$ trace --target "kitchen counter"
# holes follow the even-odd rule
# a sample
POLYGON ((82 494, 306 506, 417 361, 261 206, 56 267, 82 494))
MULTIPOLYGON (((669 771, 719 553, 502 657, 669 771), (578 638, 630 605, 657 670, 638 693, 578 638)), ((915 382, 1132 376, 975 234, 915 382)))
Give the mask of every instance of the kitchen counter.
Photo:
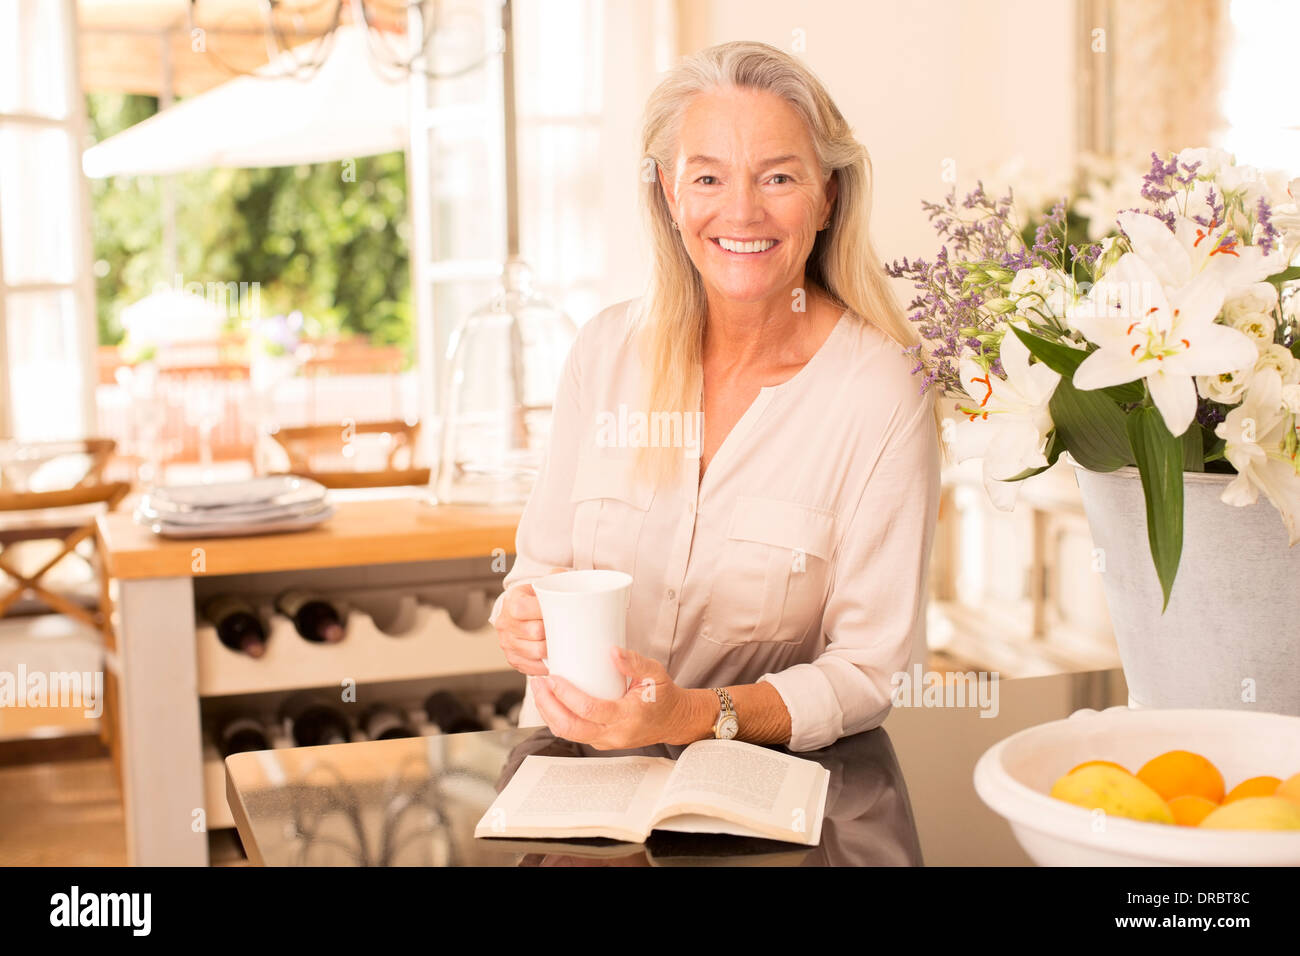
POLYGON ((236 574, 471 557, 491 554, 495 548, 512 553, 520 510, 447 505, 431 505, 419 494, 363 500, 341 498, 338 492, 330 492, 336 513, 322 525, 296 533, 209 539, 167 539, 158 536, 123 512, 104 514, 98 518, 98 533, 109 576, 122 580, 189 576, 195 573, 196 549, 203 551, 206 573, 236 574))
POLYGON ((242 695, 249 704, 295 687, 333 685, 345 675, 359 683, 421 679, 509 670, 489 628, 460 630, 443 609, 438 614, 426 604, 415 616, 425 627, 398 637, 383 634, 364 614, 343 642, 324 648, 299 640, 286 619, 266 657, 255 661, 222 646, 201 619, 202 604, 215 593, 233 593, 265 607, 283 589, 298 588, 333 596, 411 596, 439 586, 465 620, 487 617, 473 609, 491 605, 512 557, 519 510, 429 504, 420 489, 369 497, 330 492, 335 511, 327 522, 308 530, 252 536, 175 540, 158 537, 123 511, 99 516, 96 539, 105 575, 106 641, 106 730, 123 791, 129 861, 133 865, 205 865, 209 860, 208 831, 232 826, 222 793, 222 768, 202 713, 204 700, 242 695))
MULTIPOLYGON (((981 803, 971 782, 975 761, 994 742, 1030 726, 1064 717, 1083 707, 1097 709, 1127 703, 1127 688, 1120 669, 997 681, 984 707, 896 706, 882 728, 845 738, 822 750, 797 754, 820 762, 831 771, 821 842, 816 848, 736 836, 655 832, 645 845, 602 840, 562 841, 474 839, 473 828, 525 755, 534 753, 569 756, 614 756, 556 738, 543 728, 491 731, 236 754, 226 759, 226 794, 243 844, 252 862, 261 865, 719 865, 1026 865, 1031 862, 1014 838, 1007 823, 981 803)), ((680 747, 655 747, 626 752, 675 757, 680 747)))

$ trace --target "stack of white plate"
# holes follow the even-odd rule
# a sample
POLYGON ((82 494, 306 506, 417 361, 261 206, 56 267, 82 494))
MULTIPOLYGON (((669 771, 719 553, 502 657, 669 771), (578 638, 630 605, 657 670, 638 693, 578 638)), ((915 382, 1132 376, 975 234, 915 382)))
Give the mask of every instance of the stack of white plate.
POLYGON ((308 528, 321 523, 333 515, 333 508, 326 499, 326 488, 310 479, 287 475, 257 478, 245 481, 204 485, 159 487, 145 496, 136 510, 135 519, 157 534, 173 538, 200 538, 251 535, 308 528))

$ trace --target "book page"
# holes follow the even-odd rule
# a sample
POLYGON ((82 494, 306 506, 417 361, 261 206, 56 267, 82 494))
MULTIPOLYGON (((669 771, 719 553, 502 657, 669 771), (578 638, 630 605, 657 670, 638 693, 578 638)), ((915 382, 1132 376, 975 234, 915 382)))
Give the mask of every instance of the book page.
POLYGON ((693 743, 681 754, 652 818, 652 828, 700 832, 711 826, 713 832, 737 833, 812 845, 818 843, 830 773, 818 763, 740 741, 710 740, 693 743), (706 817, 719 818, 727 824, 709 824, 706 817), (682 816, 680 823, 672 818, 682 816))
POLYGON ((673 761, 666 758, 632 756, 603 758, 591 757, 554 757, 527 755, 515 774, 479 822, 475 831, 475 837, 581 837, 602 836, 638 842, 648 836, 653 809, 672 772, 673 761))

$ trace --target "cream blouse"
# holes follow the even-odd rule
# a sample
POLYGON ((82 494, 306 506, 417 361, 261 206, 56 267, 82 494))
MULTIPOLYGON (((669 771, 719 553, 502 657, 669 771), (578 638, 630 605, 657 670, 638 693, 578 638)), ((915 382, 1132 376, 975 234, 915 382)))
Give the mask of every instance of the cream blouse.
MULTIPOLYGON (((503 582, 506 589, 544 575, 553 567, 619 569, 634 576, 627 623, 627 646, 662 663, 680 687, 699 688, 769 681, 791 713, 791 750, 812 750, 880 724, 890 712, 891 676, 905 669, 914 639, 923 640, 928 561, 938 509, 940 464, 930 393, 922 395, 908 355, 877 328, 846 312, 807 364, 782 384, 764 387, 724 440, 699 480, 698 431, 693 454, 683 449, 680 482, 659 492, 633 475, 635 425, 642 375, 631 330, 633 300, 606 309, 582 327, 566 361, 557 392, 546 459, 517 529, 516 560, 503 582)), ((540 724, 529 693, 520 724, 540 724)), ((504 594, 491 612, 495 622, 504 594)))

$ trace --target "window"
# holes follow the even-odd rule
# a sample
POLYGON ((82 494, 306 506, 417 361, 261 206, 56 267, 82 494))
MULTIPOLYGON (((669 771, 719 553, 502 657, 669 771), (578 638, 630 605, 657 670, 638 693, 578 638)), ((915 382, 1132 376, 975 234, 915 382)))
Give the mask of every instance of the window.
POLYGON ((95 337, 93 290, 90 273, 87 194, 79 163, 85 123, 77 79, 74 0, 0 0, 0 436, 33 442, 85 437, 94 420, 92 362, 95 337))
MULTIPOLYGON (((534 285, 581 326, 601 308, 640 293, 647 267, 636 210, 640 113, 660 70, 667 67, 677 30, 671 4, 663 0, 609 5, 598 0, 516 0, 513 4, 520 253, 533 269, 534 285)), ((484 67, 453 79, 415 80, 410 163, 413 271, 424 418, 435 422, 441 385, 439 375, 451 333, 465 316, 488 301, 506 252, 504 182, 503 106, 499 46, 500 0, 444 0, 424 7, 435 10, 445 28, 434 36, 431 69, 451 70, 474 59, 485 45, 493 52, 484 67)))
POLYGON ((1233 33, 1228 50, 1221 104, 1227 128, 1220 137, 1220 146, 1235 155, 1238 162, 1285 171, 1295 176, 1300 170, 1300 99, 1289 93, 1294 84, 1296 39, 1300 34, 1300 5, 1292 0, 1233 0, 1229 9, 1233 33))

